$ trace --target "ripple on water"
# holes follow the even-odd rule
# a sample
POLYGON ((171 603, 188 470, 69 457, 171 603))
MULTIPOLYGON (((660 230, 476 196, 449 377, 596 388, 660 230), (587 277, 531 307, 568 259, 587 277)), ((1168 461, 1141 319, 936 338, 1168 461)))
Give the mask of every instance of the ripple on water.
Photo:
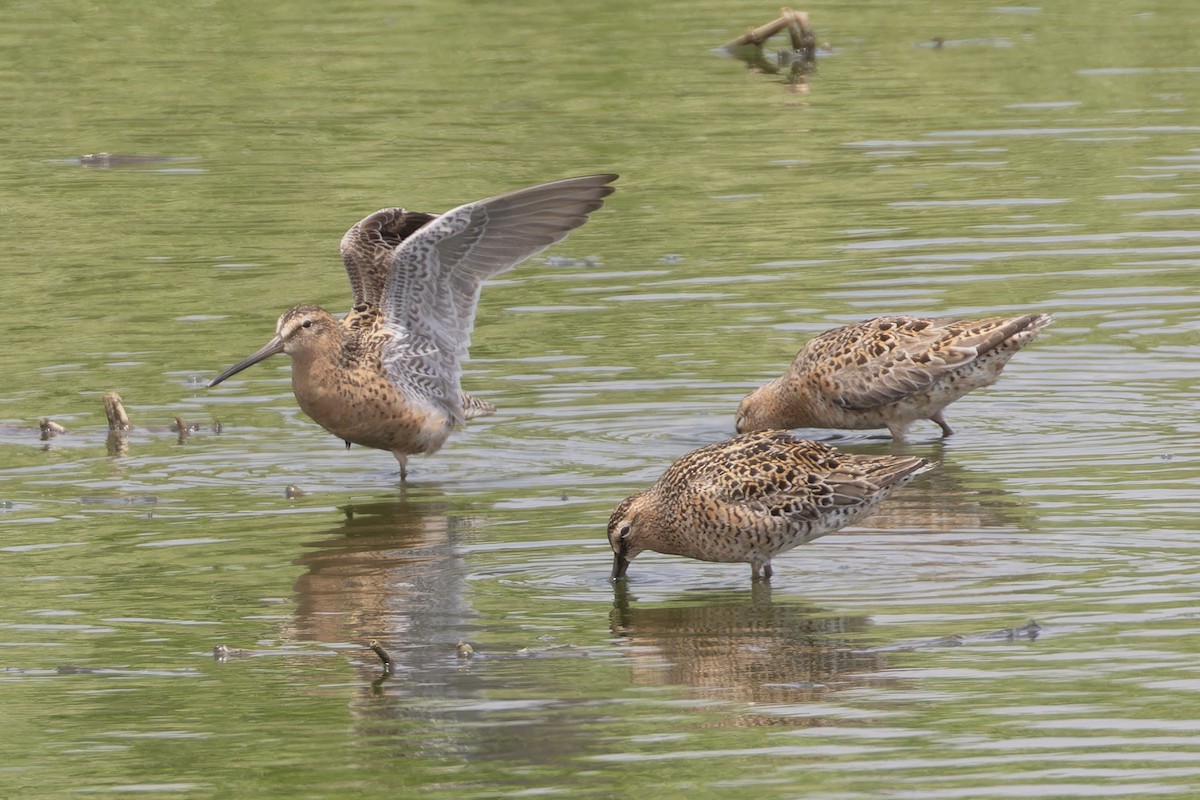
POLYGON ((201 791, 211 791, 211 786, 207 784, 184 782, 168 782, 162 783, 148 782, 98 786, 83 786, 74 790, 78 794, 156 794, 201 791))

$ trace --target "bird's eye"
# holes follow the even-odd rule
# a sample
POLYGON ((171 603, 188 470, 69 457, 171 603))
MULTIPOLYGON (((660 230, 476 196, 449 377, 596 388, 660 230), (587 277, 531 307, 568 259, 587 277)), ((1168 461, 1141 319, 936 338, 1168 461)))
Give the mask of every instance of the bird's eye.
POLYGON ((307 320, 302 323, 301 327, 306 328, 311 328, 313 324, 313 320, 307 320))
POLYGON ((628 537, 631 531, 631 523, 625 523, 619 528, 618 532, 618 536, 620 539, 624 539, 628 537))

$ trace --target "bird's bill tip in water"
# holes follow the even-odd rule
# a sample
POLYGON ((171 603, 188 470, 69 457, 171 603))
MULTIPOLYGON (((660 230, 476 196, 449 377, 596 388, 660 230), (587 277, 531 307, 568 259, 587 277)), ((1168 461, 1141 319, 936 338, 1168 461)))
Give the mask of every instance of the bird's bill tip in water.
POLYGON ((622 553, 615 553, 612 571, 610 580, 614 582, 624 579, 630 562, 622 553))
POLYGON ((207 388, 212 388, 237 373, 273 355, 283 352, 284 347, 282 339, 276 335, 272 340, 249 356, 221 373, 207 384, 207 388))

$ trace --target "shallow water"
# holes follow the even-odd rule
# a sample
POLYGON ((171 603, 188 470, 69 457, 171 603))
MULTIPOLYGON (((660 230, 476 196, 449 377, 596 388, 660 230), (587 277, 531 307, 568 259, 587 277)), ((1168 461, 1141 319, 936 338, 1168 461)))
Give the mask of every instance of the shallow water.
POLYGON ((898 11, 884 7, 808 8, 821 40, 833 43, 803 95, 712 50, 772 14, 772 7, 422 3, 419 7, 129 6, 118 16, 62 3, 19 4, 7 10, 0 112, 8 151, 0 255, 10 311, 0 397, 0 717, 0 796, 359 797, 383 792, 478 797, 522 795, 723 797, 744 786, 769 797, 909 798, 1194 796, 1200 778, 1196 587, 1199 496, 1200 105, 1191 6, 1167 2, 1002 8, 974 1, 898 11), (929 424, 900 446, 869 432, 812 432, 856 452, 911 452, 942 461, 862 524, 779 558, 771 586, 751 585, 748 568, 644 554, 631 566, 628 591, 613 593, 604 527, 610 509, 686 451, 729 435, 738 398, 781 370, 808 335, 880 313, 995 314, 1050 311, 1058 321, 1013 360, 1000 382, 950 407, 956 435, 942 442, 929 424), (464 387, 501 408, 454 435, 440 454, 413 459, 411 484, 400 488, 391 455, 343 446, 296 411, 285 359, 271 360, 208 392, 203 382, 267 340, 279 312, 302 300, 344 311, 349 296, 335 247, 346 226, 385 204, 435 210, 544 179, 605 170, 622 172, 618 194, 564 244, 485 287, 464 387), (115 457, 107 441, 100 396, 119 391, 136 426, 115 457), (96 166, 79 158, 97 152, 178 158, 96 166), (379 639, 396 664, 386 679, 368 640, 379 639), (49 442, 38 439, 42 416, 68 428, 49 442), (176 414, 201 429, 183 438, 169 428, 176 414), (250 652, 217 662, 215 644, 250 652))

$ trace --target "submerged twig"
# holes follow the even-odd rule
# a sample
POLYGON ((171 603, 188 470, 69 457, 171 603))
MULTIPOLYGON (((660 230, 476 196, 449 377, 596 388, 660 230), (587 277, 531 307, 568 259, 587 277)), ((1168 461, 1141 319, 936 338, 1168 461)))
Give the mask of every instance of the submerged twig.
MULTIPOLYGON (((125 433, 133 428, 125 409, 121 397, 115 391, 104 394, 103 400, 108 426, 107 448, 110 456, 122 456, 128 453, 128 444, 125 433)), ((186 422, 180 415, 175 415, 168 429, 178 435, 179 444, 183 444, 189 435, 203 430, 202 424, 186 422)), ((219 435, 222 431, 222 426, 219 420, 214 419, 210 427, 213 432, 219 435)), ((161 427, 150 426, 146 430, 161 431, 161 427)), ((43 426, 43 438, 48 438, 45 434, 45 420, 43 426)))
POLYGON ((126 431, 132 428, 120 397, 116 392, 109 392, 103 396, 103 400, 109 431, 126 431))
POLYGON ((815 45, 815 36, 809 23, 808 14, 785 7, 780 9, 780 16, 771 22, 749 30, 726 45, 724 49, 731 50, 748 45, 761 46, 773 36, 784 30, 788 30, 793 50, 801 50, 815 45))
POLYGON ((240 648, 231 648, 224 644, 216 644, 213 649, 213 658, 220 663, 224 663, 230 658, 244 657, 252 655, 252 651, 240 648))
POLYGON ((788 20, 787 28, 789 33, 793 50, 806 53, 811 61, 815 59, 816 37, 809 23, 808 13, 804 12, 798 12, 785 7, 782 11, 784 17, 788 20))
POLYGON ((780 10, 780 16, 771 22, 749 30, 724 46, 724 50, 745 62, 749 68, 770 74, 775 74, 787 69, 789 84, 795 87, 807 87, 806 76, 815 69, 816 37, 810 25, 807 13, 785 7, 780 10), (763 45, 772 37, 785 30, 789 33, 791 49, 778 50, 774 62, 763 53, 763 45))
POLYGON ((122 403, 120 396, 115 391, 104 394, 103 402, 108 423, 108 434, 106 438, 106 446, 109 457, 124 457, 128 452, 128 442, 126 434, 132 427, 122 403))
POLYGON ((41 440, 46 441, 58 435, 66 432, 66 428, 60 424, 48 418, 43 418, 40 423, 41 440))
MULTIPOLYGON (((726 45, 725 49, 731 49, 748 45, 760 46, 767 40, 781 31, 788 26, 790 20, 785 13, 771 22, 748 30, 743 34, 726 45)), ((786 12, 791 10, 786 8, 781 11, 786 12)))
POLYGON ((371 639, 368 643, 369 648, 379 657, 383 665, 384 675, 391 675, 394 667, 394 663, 385 649, 381 646, 377 640, 371 639))
POLYGON ((127 432, 123 430, 109 430, 106 437, 106 450, 108 455, 113 458, 122 457, 128 454, 129 449, 127 432))
POLYGON ((170 430, 178 434, 178 444, 184 444, 191 433, 200 431, 201 427, 198 423, 188 423, 179 415, 175 415, 170 430))

